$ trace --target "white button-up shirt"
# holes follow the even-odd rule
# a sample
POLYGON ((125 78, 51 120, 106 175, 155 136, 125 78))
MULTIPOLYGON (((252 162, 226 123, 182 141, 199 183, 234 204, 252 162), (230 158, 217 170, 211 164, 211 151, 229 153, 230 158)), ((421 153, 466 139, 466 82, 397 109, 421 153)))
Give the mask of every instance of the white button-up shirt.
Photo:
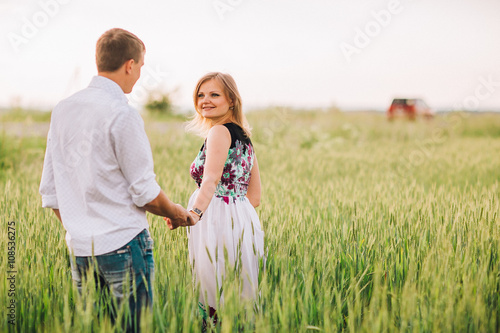
POLYGON ((101 255, 115 250, 126 244, 144 229, 149 227, 144 209, 140 208, 154 199, 160 194, 160 188, 155 179, 152 154, 150 144, 144 129, 144 123, 137 111, 128 105, 128 101, 119 85, 106 77, 95 76, 87 88, 60 102, 54 109, 52 113, 40 189, 43 207, 59 209, 63 224, 67 232, 66 239, 70 251, 76 256, 101 255))

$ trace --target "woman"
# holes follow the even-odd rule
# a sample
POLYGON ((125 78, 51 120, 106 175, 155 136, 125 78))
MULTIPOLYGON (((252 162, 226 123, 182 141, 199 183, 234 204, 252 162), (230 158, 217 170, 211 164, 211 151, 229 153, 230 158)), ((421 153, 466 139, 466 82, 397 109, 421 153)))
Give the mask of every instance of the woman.
POLYGON ((195 118, 188 124, 187 129, 196 132, 206 138, 204 143, 191 166, 190 172, 198 187, 189 200, 188 210, 197 224, 188 228, 189 254, 196 282, 200 288, 200 306, 205 318, 207 314, 216 321, 217 304, 223 304, 223 296, 221 291, 219 303, 217 299, 227 267, 235 267, 241 272, 240 277, 242 284, 241 299, 255 299, 258 285, 259 258, 264 256, 264 236, 255 208, 260 204, 261 188, 259 170, 257 160, 250 137, 250 129, 242 110, 242 103, 235 81, 230 75, 216 72, 207 74, 200 79, 196 86, 193 97, 196 110, 195 118))

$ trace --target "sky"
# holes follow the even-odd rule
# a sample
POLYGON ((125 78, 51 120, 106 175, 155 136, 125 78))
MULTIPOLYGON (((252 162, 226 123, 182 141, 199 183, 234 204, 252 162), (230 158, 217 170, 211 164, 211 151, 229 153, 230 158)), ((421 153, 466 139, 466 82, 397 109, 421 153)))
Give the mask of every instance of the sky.
POLYGON ((65 0, 0 0, 0 107, 20 106, 50 110, 58 101, 87 86, 93 76, 97 74, 95 63, 95 44, 101 34, 111 28, 118 27, 131 31, 144 41, 146 48, 145 65, 140 79, 129 97, 130 103, 139 108, 150 92, 168 92, 179 109, 192 110, 192 91, 198 79, 208 72, 219 71, 231 74, 237 82, 245 109, 273 106, 285 106, 301 108, 325 108, 385 110, 394 97, 421 97, 434 109, 500 110, 500 0, 494 0, 307 0, 149 0, 142 2, 125 0, 87 1, 65 0))

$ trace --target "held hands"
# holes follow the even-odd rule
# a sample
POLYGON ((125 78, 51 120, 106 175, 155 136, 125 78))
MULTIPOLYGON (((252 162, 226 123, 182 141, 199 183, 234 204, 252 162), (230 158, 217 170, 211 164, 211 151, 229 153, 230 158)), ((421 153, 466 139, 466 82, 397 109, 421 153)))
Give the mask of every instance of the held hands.
POLYGON ((181 226, 185 227, 188 226, 192 226, 196 224, 199 220, 199 216, 191 212, 189 212, 180 205, 176 203, 177 209, 177 213, 175 217, 167 218, 169 217, 163 217, 166 222, 170 230, 173 230, 181 226))
POLYGON ((188 212, 188 213, 193 221, 195 221, 193 225, 194 225, 201 219, 200 216, 191 211, 188 212))

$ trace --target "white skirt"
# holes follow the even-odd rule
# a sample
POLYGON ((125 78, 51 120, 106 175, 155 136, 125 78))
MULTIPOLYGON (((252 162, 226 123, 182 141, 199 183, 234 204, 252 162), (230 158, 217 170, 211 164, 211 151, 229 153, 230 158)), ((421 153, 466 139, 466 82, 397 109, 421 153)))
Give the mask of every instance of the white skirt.
MULTIPOLYGON (((255 299, 258 287, 259 259, 264 257, 264 234, 261 228, 258 216, 254 208, 246 197, 242 200, 238 198, 233 202, 226 203, 220 198, 214 196, 200 221, 194 226, 187 228, 189 253, 189 257, 193 270, 195 284, 200 287, 200 302, 213 308, 217 309, 217 288, 221 288, 226 270, 226 264, 234 267, 237 263, 241 269, 242 289, 241 298, 245 300, 255 299), (227 250, 227 262, 225 262, 224 249, 227 250)), ((187 209, 191 209, 197 196, 199 188, 192 194, 187 209)), ((223 305, 223 296, 221 292, 220 304, 223 305)))

